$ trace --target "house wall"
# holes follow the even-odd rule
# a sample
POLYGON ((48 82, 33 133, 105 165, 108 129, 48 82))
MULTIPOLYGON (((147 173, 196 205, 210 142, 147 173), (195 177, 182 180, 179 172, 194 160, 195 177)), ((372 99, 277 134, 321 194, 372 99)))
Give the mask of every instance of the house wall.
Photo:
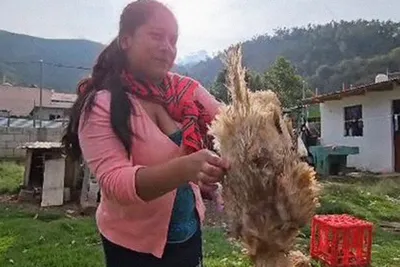
POLYGON ((0 158, 20 158, 25 156, 25 150, 16 148, 22 144, 27 142, 44 141, 50 141, 55 142, 60 141, 63 133, 64 128, 44 128, 40 129, 36 128, 24 128, 4 127, 0 127, 0 158))
POLYGON ((0 117, 8 117, 9 116, 9 112, 5 110, 0 110, 0 117))
POLYGON ((61 116, 59 117, 64 118, 67 110, 65 109, 49 108, 43 107, 41 111, 40 112, 39 108, 35 108, 35 109, 32 115, 34 117, 39 119, 40 118, 43 120, 48 120, 50 119, 50 115, 61 116))
POLYGON ((392 117, 392 100, 400 99, 400 87, 396 87, 395 90, 383 92, 370 92, 363 96, 346 97, 341 100, 331 101, 326 102, 320 105, 321 119, 321 143, 324 145, 335 145, 358 146, 360 150, 359 155, 350 155, 348 158, 348 165, 363 170, 378 172, 394 172, 394 166, 393 128, 392 117), (364 127, 362 137, 344 137, 344 107, 349 106, 356 105, 361 103, 364 127))

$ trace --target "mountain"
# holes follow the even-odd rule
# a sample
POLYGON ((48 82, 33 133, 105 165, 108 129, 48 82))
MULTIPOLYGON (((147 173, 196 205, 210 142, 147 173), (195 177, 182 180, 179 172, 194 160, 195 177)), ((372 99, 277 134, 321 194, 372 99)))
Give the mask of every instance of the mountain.
POLYGON ((40 67, 39 60, 43 60, 43 81, 44 87, 55 89, 61 92, 69 92, 74 91, 78 81, 89 74, 89 70, 85 70, 85 68, 91 68, 97 56, 103 48, 103 44, 85 40, 72 40, 50 39, 39 38, 26 35, 13 33, 5 31, 0 31, 0 75, 8 81, 23 85, 40 84, 40 67))
MULTIPOLYGON (((299 27, 288 29, 279 29, 272 35, 267 34, 256 37, 243 43, 243 57, 244 63, 250 70, 258 72, 265 72, 280 55, 286 58, 296 67, 299 74, 306 78, 311 88, 317 88, 320 93, 335 91, 342 87, 343 83, 347 86, 373 81, 376 74, 396 71, 400 71, 400 23, 391 21, 365 20, 347 21, 333 22, 322 25, 309 25, 305 27, 299 27)), ((192 66, 178 66, 177 71, 188 75, 199 80, 206 86, 211 86, 223 66, 219 57, 213 57, 192 66)))
MULTIPOLYGON (((377 73, 396 72, 400 71, 400 23, 391 21, 365 20, 332 22, 322 25, 309 25, 305 27, 285 28, 276 30, 272 36, 267 34, 255 37, 243 43, 243 56, 244 64, 253 72, 264 73, 279 56, 287 58, 296 68, 299 74, 305 78, 311 88, 318 88, 318 92, 323 93, 337 90, 341 88, 344 83, 346 87, 372 81, 377 73)), ((44 59, 44 86, 65 92, 74 91, 77 81, 88 74, 88 70, 73 68, 58 67, 50 64, 61 64, 65 66, 86 67, 91 68, 97 56, 103 48, 102 44, 84 40, 54 40, 40 38, 0 31, 0 79, 4 73, 8 81, 27 85, 40 83, 40 67, 38 63, 25 63, 44 59), (8 60, 19 64, 5 64, 8 60)), ((205 51, 200 51, 179 59, 180 64, 174 66, 174 71, 196 78, 207 87, 211 86, 223 66, 219 57, 209 57, 205 51)))
POLYGON ((195 52, 187 55, 182 58, 178 59, 177 62, 178 65, 183 65, 189 67, 194 65, 200 62, 208 59, 209 57, 208 53, 204 50, 200 50, 200 51, 195 52))

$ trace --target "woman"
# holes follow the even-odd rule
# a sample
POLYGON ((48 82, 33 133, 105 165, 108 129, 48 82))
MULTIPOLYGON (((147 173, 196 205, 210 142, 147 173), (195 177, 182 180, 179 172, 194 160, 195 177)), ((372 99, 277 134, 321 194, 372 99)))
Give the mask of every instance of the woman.
POLYGON ((171 266, 189 267, 202 266, 201 222, 204 217, 204 208, 200 190, 210 193, 217 188, 216 183, 220 181, 228 167, 227 162, 205 148, 207 125, 215 115, 220 104, 197 82, 188 78, 169 73, 175 59, 178 30, 176 19, 170 10, 161 3, 150 0, 132 2, 124 10, 120 19, 119 35, 100 55, 93 69, 92 77, 79 85, 78 99, 72 109, 70 122, 63 140, 67 153, 77 158, 82 155, 99 182, 101 190, 101 200, 96 214, 97 224, 102 238, 107 267, 144 267, 171 266))

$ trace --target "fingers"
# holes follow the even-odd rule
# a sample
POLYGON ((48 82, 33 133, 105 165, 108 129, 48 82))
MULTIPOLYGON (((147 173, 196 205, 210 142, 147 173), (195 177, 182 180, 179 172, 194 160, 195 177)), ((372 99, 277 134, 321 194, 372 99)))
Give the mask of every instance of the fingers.
POLYGON ((221 177, 219 176, 212 176, 208 175, 203 172, 200 172, 198 175, 198 180, 204 183, 205 184, 210 184, 215 183, 221 180, 221 177))
POLYGON ((230 165, 228 160, 224 158, 222 160, 222 166, 225 170, 229 170, 230 169, 230 165))
POLYGON ((208 155, 207 153, 206 161, 210 164, 218 167, 222 167, 223 161, 221 157, 220 157, 216 154, 211 151, 207 151, 208 155))
POLYGON ((218 211, 223 211, 224 207, 224 201, 222 196, 222 192, 218 191, 219 185, 215 183, 213 184, 207 184, 200 182, 199 184, 201 191, 202 196, 206 199, 215 201, 216 205, 218 211))
POLYGON ((199 185, 202 191, 208 194, 212 194, 211 195, 215 192, 218 187, 217 184, 213 183, 215 184, 200 183, 199 185))
MULTIPOLYGON (((200 156, 201 166, 199 171, 197 174, 197 178, 198 180, 207 184, 219 182, 223 177, 227 169, 229 169, 229 164, 227 160, 223 159, 213 152, 205 149, 198 152, 197 156, 200 156)), ((214 191, 216 189, 213 185, 214 191)))
POLYGON ((201 169, 202 173, 203 171, 206 175, 210 176, 214 176, 219 177, 224 175, 225 171, 224 169, 219 166, 213 165, 207 162, 206 161, 201 169))
POLYGON ((218 155, 211 151, 208 151, 208 153, 207 162, 212 165, 222 168, 226 170, 229 169, 229 164, 228 160, 220 157, 218 155))

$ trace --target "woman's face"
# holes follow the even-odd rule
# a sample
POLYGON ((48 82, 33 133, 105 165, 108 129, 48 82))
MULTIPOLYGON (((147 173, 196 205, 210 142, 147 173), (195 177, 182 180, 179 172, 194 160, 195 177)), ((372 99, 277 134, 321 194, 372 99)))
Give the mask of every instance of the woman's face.
POLYGON ((139 75, 144 76, 144 78, 157 81, 164 78, 167 73, 173 66, 177 52, 176 45, 178 37, 178 29, 177 22, 173 14, 169 11, 165 9, 160 9, 155 11, 145 24, 139 27, 133 35, 122 36, 121 45, 127 56, 129 65, 133 73, 139 75))

